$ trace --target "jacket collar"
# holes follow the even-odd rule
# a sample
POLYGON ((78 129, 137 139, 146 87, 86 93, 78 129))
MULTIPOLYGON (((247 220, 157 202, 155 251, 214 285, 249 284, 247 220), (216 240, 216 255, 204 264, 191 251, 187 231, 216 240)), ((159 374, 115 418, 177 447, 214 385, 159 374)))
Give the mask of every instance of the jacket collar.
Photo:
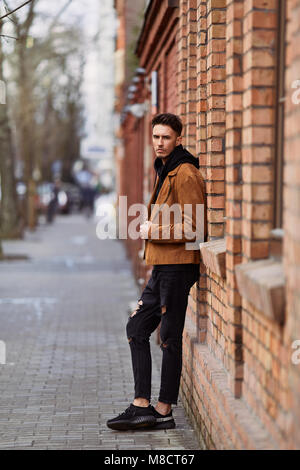
MULTIPOLYGON (((155 194, 158 186, 159 181, 157 180, 151 196, 148 205, 148 207, 150 207, 154 199, 155 194)), ((170 177, 176 176, 177 173, 182 164, 179 164, 175 169, 169 172, 167 176, 170 177)))
POLYGON ((173 170, 169 172, 167 176, 175 176, 177 173, 179 169, 183 163, 180 164, 173 170))

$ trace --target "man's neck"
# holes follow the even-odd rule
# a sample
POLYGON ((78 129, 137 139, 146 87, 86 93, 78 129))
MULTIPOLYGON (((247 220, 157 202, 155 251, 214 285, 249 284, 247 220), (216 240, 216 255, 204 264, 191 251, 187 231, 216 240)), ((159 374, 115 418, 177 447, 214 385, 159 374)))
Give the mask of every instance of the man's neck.
POLYGON ((169 156, 163 157, 161 158, 163 165, 165 165, 169 159, 174 150, 168 155, 169 156))

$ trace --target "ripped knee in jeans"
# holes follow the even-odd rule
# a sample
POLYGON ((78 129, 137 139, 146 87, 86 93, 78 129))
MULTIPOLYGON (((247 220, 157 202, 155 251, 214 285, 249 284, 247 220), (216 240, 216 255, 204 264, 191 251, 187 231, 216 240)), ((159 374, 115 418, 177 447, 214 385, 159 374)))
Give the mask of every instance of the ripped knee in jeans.
POLYGON ((140 300, 139 299, 137 308, 130 316, 130 318, 133 318, 137 313, 140 308, 143 304, 143 302, 144 301, 140 300))
POLYGON ((165 305, 163 306, 161 306, 161 313, 162 315, 166 314, 167 308, 167 306, 165 305))

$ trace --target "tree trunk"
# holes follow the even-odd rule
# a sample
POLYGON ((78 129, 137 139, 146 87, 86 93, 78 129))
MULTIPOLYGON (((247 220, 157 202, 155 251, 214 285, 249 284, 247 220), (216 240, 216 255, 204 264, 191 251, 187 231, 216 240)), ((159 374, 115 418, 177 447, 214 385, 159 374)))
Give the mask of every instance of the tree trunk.
POLYGON ((1 105, 0 110, 0 164, 1 186, 2 197, 1 204, 0 227, 0 238, 18 238, 22 237, 21 219, 18 207, 14 174, 14 169, 12 153, 11 138, 11 134, 7 118, 6 107, 5 105, 1 105))
POLYGON ((26 200, 26 223, 29 228, 33 230, 36 226, 36 218, 34 202, 34 191, 32 182, 35 158, 35 152, 34 135, 35 127, 33 115, 34 113, 34 109, 30 76, 28 69, 26 47, 26 36, 20 36, 17 46, 18 54, 18 82, 19 104, 19 124, 20 146, 20 151, 24 165, 24 179, 27 187, 26 200))
MULTIPOLYGON (((7 105, 3 103, 0 107, 0 165, 1 187, 2 198, 1 201, 0 228, 0 238, 18 238, 22 237, 21 219, 18 207, 18 203, 16 191, 16 184, 14 174, 14 166, 12 140, 12 136, 8 118, 7 105)), ((3 80, 3 61, 2 44, 0 40, 0 80, 3 80)))

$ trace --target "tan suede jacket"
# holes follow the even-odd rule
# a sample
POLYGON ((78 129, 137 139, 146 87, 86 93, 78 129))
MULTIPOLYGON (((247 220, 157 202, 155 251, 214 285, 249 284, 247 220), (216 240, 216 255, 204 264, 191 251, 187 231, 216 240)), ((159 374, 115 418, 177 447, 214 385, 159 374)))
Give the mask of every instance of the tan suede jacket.
POLYGON ((200 256, 199 243, 206 240, 207 232, 205 189, 203 179, 198 169, 193 165, 189 163, 182 163, 172 171, 169 172, 162 186, 155 204, 153 204, 158 183, 157 181, 148 205, 148 218, 153 224, 149 230, 148 235, 148 240, 145 241, 145 252, 144 256, 147 265, 172 264, 196 264, 200 263, 200 256), (202 230, 199 237, 199 222, 200 220, 202 230), (190 249, 194 241, 194 249, 190 249), (175 210, 170 211, 171 205, 175 210), (198 221, 197 227, 196 231, 196 222, 198 221), (203 215, 201 218, 201 210, 203 215))

